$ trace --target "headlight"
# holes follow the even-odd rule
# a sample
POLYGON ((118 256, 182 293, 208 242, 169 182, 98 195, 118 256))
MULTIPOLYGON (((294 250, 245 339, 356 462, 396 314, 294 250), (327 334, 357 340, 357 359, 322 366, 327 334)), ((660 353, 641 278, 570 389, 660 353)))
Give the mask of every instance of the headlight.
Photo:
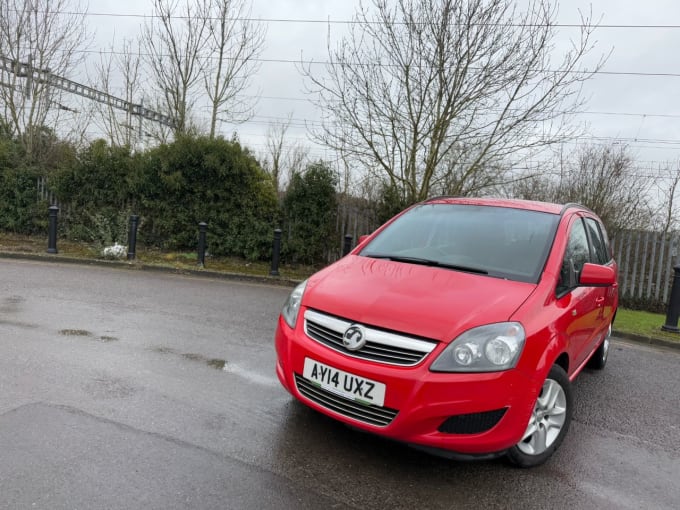
POLYGON ((525 342, 525 331, 521 324, 516 322, 507 322, 482 326, 468 330, 455 339, 435 360, 430 369, 439 372, 486 372, 501 371, 513 368, 516 364, 525 342))
POLYGON ((290 327, 294 329, 296 324, 302 298, 307 284, 307 279, 301 283, 291 292, 284 305, 281 313, 285 321, 290 327))

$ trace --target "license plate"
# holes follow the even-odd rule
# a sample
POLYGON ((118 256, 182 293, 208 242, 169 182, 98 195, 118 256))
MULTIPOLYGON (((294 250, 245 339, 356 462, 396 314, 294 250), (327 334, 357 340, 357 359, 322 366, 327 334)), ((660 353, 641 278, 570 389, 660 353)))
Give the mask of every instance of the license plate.
POLYGON ((386 385, 382 383, 358 376, 329 366, 309 358, 305 358, 303 377, 318 386, 324 389, 360 403, 370 405, 383 406, 384 402, 386 385))

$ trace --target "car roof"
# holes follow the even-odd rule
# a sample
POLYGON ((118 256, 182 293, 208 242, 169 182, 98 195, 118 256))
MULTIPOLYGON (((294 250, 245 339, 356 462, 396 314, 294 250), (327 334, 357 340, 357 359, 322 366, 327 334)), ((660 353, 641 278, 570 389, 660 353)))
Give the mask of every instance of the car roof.
POLYGON ((564 205, 545 202, 514 199, 492 198, 447 197, 434 197, 422 203, 431 204, 450 204, 473 205, 512 208, 548 213, 557 215, 561 214, 568 208, 575 208, 583 210, 587 210, 586 208, 577 204, 568 204, 564 205))

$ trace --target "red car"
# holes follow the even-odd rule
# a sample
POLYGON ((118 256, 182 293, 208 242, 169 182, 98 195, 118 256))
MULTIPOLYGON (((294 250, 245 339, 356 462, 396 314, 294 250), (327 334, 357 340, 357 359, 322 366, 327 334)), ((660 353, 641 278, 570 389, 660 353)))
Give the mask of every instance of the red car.
POLYGON ((561 443, 568 429, 573 411, 570 383, 586 365, 603 369, 607 359, 611 326, 618 306, 617 269, 602 221, 591 211, 581 206, 498 199, 435 198, 408 208, 361 242, 349 255, 317 273, 294 289, 284 306, 276 329, 277 374, 283 386, 302 403, 346 424, 452 458, 487 458, 506 454, 514 464, 525 467, 543 464, 561 443))

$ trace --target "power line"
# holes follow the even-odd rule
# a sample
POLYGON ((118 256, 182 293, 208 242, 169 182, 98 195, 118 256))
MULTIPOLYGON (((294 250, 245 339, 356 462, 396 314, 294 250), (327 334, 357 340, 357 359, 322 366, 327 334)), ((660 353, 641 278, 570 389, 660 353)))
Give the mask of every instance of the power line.
MULTIPOLYGON (((675 150, 680 148, 680 139, 670 139, 612 136, 581 135, 565 141, 564 144, 577 144, 586 141, 600 145, 609 145, 613 143, 621 143, 632 148, 657 149, 675 150)), ((294 129, 302 129, 322 125, 321 121, 304 118, 296 118, 283 116, 254 115, 252 118, 244 122, 234 122, 223 119, 218 119, 221 123, 235 127, 243 125, 255 125, 268 126, 275 122, 280 122, 288 125, 294 129)), ((250 136, 265 137, 266 133, 241 133, 245 136, 250 136)), ((290 138, 303 141, 308 141, 308 138, 288 136, 290 138)), ((612 114, 626 114, 622 112, 608 112, 612 114)), ((600 114, 607 112, 592 112, 600 114)), ((658 116, 672 116, 661 114, 658 116)), ((673 115, 673 117, 680 117, 680 115, 673 115)))
MULTIPOLYGON (((572 70, 569 74, 590 75, 634 76, 647 77, 680 77, 680 73, 658 72, 623 71, 587 70, 572 70)), ((264 63, 289 64, 314 66, 319 65, 338 65, 338 63, 327 60, 312 60, 277 58, 248 58, 250 62, 264 63)), ((127 56, 125 52, 110 50, 73 50, 72 53, 127 56)), ((372 63, 356 62, 351 62, 347 65, 381 68, 399 67, 395 64, 372 63)), ((148 57, 152 56, 159 57, 171 57, 171 55, 160 54, 155 56, 145 52, 135 52, 134 55, 148 57)), ((537 72, 552 73, 561 71, 556 69, 533 69, 530 71, 537 72)), ((239 60, 237 59, 225 58, 225 60, 239 60)), ((208 57, 214 60, 220 57, 208 57)), ((478 68, 469 68, 472 69, 480 69, 478 68)))
MULTIPOLYGON (((531 27, 542 28, 548 27, 555 28, 576 28, 580 29, 585 27, 599 29, 621 29, 625 30, 636 29, 680 29, 680 25, 672 24, 593 24, 571 23, 471 23, 465 25, 478 26, 502 27, 533 28, 531 27)), ((382 21, 363 20, 306 18, 277 18, 255 17, 227 17, 227 21, 266 23, 322 24, 327 25, 348 25, 371 24, 382 24, 382 21)), ((155 19, 163 17, 156 14, 101 12, 73 11, 63 11, 58 14, 70 16, 105 17, 147 19, 155 19)), ((180 20, 195 19, 221 21, 220 17, 202 16, 193 16, 173 15, 172 18, 180 20)), ((395 21, 394 25, 405 25, 408 23, 395 21)), ((16 9, 8 9, 13 12, 20 12, 16 9)), ((36 11, 41 14, 45 14, 44 11, 36 11)))
POLYGON ((564 112, 561 113, 567 114, 571 114, 578 115, 582 114, 591 115, 620 116, 640 117, 665 118, 680 118, 680 114, 662 114, 646 113, 624 112, 591 111, 583 110, 584 111, 564 112))
MULTIPOLYGON (((631 147, 644 148, 649 149, 653 148, 660 149, 680 149, 680 139, 667 139, 613 136, 581 135, 562 143, 572 144, 581 143, 584 141, 600 142, 604 145, 608 145, 614 143, 621 143, 631 147)), ((274 116, 259 115, 255 115, 250 119, 242 123, 234 123, 223 119, 219 119, 222 123, 237 125, 259 125, 268 126, 275 122, 286 124, 291 128, 296 129, 301 129, 311 127, 318 127, 322 125, 322 121, 303 118, 294 118, 274 116)), ((263 134, 256 136, 266 136, 263 134)))
MULTIPOLYGON (((680 114, 662 114, 644 113, 622 112, 588 111, 590 110, 579 110, 575 111, 555 111, 555 115, 569 115, 571 116, 584 115, 625 116, 630 117, 655 118, 666 118, 671 119, 680 118, 680 114)), ((321 125, 325 123, 321 120, 302 117, 272 116, 262 115, 255 115, 251 118, 263 119, 282 124, 288 124, 291 126, 305 127, 307 125, 321 125)), ((279 97, 273 98, 264 96, 260 98, 256 96, 247 96, 248 99, 274 99, 283 101, 288 99, 302 101, 308 101, 303 99, 279 97)), ((212 108, 209 104, 200 108, 208 110, 212 108)), ((224 121, 231 123, 231 121, 224 121)))
MULTIPOLYGON (((680 114, 665 114, 645 112, 622 112, 610 111, 588 110, 574 110, 572 111, 556 111, 555 114, 570 115, 591 115, 614 116, 639 117, 644 118, 664 118, 673 119, 680 118, 680 114)), ((314 104, 313 99, 299 97, 287 96, 269 96, 243 95, 244 99, 255 100, 287 101, 300 102, 304 102, 314 104)), ((310 122, 314 123, 319 121, 303 118, 290 118, 295 122, 310 122)), ((287 121, 287 117, 274 116, 268 117, 277 121, 287 121)), ((207 105, 203 108, 209 109, 212 107, 207 105)), ((257 117, 263 118, 266 116, 258 116, 257 117)))

